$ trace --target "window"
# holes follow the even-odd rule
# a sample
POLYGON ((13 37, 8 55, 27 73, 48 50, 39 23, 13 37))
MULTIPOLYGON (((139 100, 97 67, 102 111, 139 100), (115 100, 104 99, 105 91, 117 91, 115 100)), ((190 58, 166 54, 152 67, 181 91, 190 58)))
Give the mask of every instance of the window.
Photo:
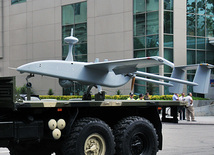
POLYGON ((214 56, 214 52, 213 51, 209 51, 208 53, 207 51, 206 58, 206 62, 212 64, 213 64, 214 56))
MULTIPOLYGON (((214 0, 187 0, 187 50, 188 48, 187 55, 187 64, 192 64, 199 63, 208 62, 212 64, 214 63, 213 55, 214 47, 210 44, 209 43, 209 37, 214 37, 214 0)), ((192 76, 193 71, 188 71, 190 77, 191 76, 192 76)))
POLYGON ((145 0, 134 0, 133 8, 134 6, 133 10, 134 8, 134 14, 139 13, 145 12, 145 0))
POLYGON ((150 35, 152 36, 147 36, 146 38, 146 42, 147 48, 159 47, 159 35, 150 35))
POLYGON ((134 15, 134 20, 133 18, 134 22, 134 36, 138 36, 145 35, 145 14, 136 14, 138 15, 134 15))
POLYGON ((214 0, 207 0, 206 5, 206 14, 209 15, 214 15, 214 0))
POLYGON ((205 51, 197 51, 197 62, 195 63, 205 63, 205 51))
MULTIPOLYGON (((173 62, 173 57, 174 53, 173 46, 174 46, 173 39, 174 35, 173 37, 174 25, 173 21, 174 11, 173 4, 173 0, 164 0, 164 58, 172 62, 173 62)), ((164 65, 164 76, 170 77, 172 72, 172 68, 166 65, 164 65)), ((164 94, 169 94, 168 86, 167 88, 165 85, 164 90, 164 94)), ((167 80, 166 82, 168 82, 167 80)))
MULTIPOLYGON (((147 56, 146 54, 147 57, 154 56, 158 56, 159 54, 159 50, 157 49, 149 49, 151 50, 147 50, 147 56)), ((157 73, 158 75, 159 71, 159 67, 155 66, 156 67, 149 67, 147 68, 147 72, 152 73, 157 73)))
POLYGON ((144 49, 145 47, 145 37, 135 37, 134 40, 134 49, 144 49))
POLYGON ((165 11, 164 12, 164 33, 173 34, 173 12, 165 11))
MULTIPOLYGON (((135 58, 138 58, 148 56, 155 56, 159 55, 159 4, 159 0, 133 0, 133 34, 134 54, 133 54, 135 58)), ((151 87, 155 87, 154 88, 153 94, 158 94, 159 90, 157 85, 155 85, 151 86, 149 83, 136 80, 135 85, 135 93, 144 93, 148 91, 151 87)), ((141 71, 145 71, 153 73, 159 73, 159 67, 151 67, 147 68, 143 68, 139 69, 141 71)))
POLYGON ((158 34, 159 32, 159 12, 156 11, 156 12, 147 13, 146 20, 147 24, 146 22, 146 31, 147 35, 152 34, 158 34))
POLYGON ((195 33, 195 14, 187 14, 187 35, 193 35, 194 37, 195 33))
POLYGON ((187 50, 187 62, 188 66, 190 64, 195 64, 196 62, 196 61, 195 57, 196 59, 195 50, 187 50))
POLYGON ((173 48, 173 35, 164 35, 164 47, 169 47, 173 48))
MULTIPOLYGON (((173 49, 169 49, 165 48, 164 51, 164 58, 172 62, 173 62, 173 49)), ((172 68, 166 65, 164 65, 164 71, 167 75, 167 73, 170 74, 169 77, 171 75, 172 71, 172 68)))
POLYGON ((81 2, 83 3, 79 3, 63 6, 62 9, 62 59, 65 59, 67 55, 68 51, 68 44, 65 43, 64 40, 65 37, 70 36, 71 28, 73 28, 74 36, 78 38, 79 40, 79 42, 78 43, 74 45, 73 50, 74 61, 82 61, 86 62, 87 60, 87 2, 81 2))
POLYGON ((209 37, 214 37, 214 17, 212 16, 206 16, 206 29, 207 27, 206 32, 206 36, 209 37))
POLYGON ((27 1, 25 0, 11 0, 11 4, 13 5, 14 4, 25 2, 27 1))
POLYGON ((205 1, 203 0, 197 0, 196 6, 197 10, 197 14, 201 14, 204 15, 205 13, 205 1))
POLYGON ((68 6, 63 6, 62 9, 62 25, 69 25, 74 24, 74 9, 73 5, 66 5, 68 6))
POLYGON ((145 50, 138 50, 140 51, 135 51, 134 54, 134 58, 138 58, 145 57, 145 50))
POLYGON ((159 9, 159 0, 146 0, 146 10, 147 12, 152 11, 160 10, 159 9))
POLYGON ((195 11, 196 5, 194 4, 196 4, 195 1, 196 0, 187 0, 187 12, 190 13, 195 13, 195 11))
POLYGON ((199 50, 200 49, 204 50, 205 48, 205 38, 201 38, 197 37, 197 49, 199 50))
POLYGON ((164 0, 164 10, 173 10, 173 0, 164 0))
POLYGON ((203 15, 198 15, 197 18, 197 36, 205 36, 205 16, 203 15))
POLYGON ((196 38, 194 37, 187 37, 187 48, 195 49, 196 47, 196 38))
MULTIPOLYGON (((206 62, 213 64, 214 63, 213 54, 214 46, 210 45, 208 37, 213 37, 213 21, 214 17, 212 16, 213 14, 213 0, 188 0, 187 3, 187 50, 187 64, 203 63, 206 62), (191 8, 190 6, 189 4, 191 4, 191 8)), ((187 71, 187 78, 188 80, 192 80, 194 76, 195 71, 193 70, 189 70, 191 71, 187 71)), ((187 86, 188 91, 192 91, 193 87, 191 86, 187 86)), ((196 96, 199 94, 193 94, 196 96)))

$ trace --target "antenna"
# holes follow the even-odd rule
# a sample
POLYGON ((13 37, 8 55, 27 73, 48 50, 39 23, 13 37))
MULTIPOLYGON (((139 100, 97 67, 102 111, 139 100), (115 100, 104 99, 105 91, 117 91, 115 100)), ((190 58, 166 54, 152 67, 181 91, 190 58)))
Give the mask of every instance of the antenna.
POLYGON ((73 36, 73 28, 71 28, 71 36, 73 36))
POLYGON ((73 27, 71 30, 71 36, 64 38, 64 41, 69 44, 69 51, 67 56, 65 60, 66 61, 73 61, 73 55, 72 51, 73 45, 77 43, 79 40, 75 37, 73 37, 73 27))

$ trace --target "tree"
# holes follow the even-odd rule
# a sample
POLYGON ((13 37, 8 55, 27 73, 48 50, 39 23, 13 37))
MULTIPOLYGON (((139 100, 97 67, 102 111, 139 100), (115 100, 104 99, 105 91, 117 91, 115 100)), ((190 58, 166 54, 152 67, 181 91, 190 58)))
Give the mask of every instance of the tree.
POLYGON ((52 89, 49 89, 48 94, 49 95, 53 95, 54 93, 52 89))

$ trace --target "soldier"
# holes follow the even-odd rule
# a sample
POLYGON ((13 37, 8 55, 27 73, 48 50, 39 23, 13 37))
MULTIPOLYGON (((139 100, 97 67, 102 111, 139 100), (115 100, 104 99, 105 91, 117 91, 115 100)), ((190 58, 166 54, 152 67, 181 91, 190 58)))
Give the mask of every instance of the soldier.
POLYGON ((147 92, 144 97, 144 100, 149 100, 150 99, 149 94, 149 92, 147 92))
POLYGON ((126 100, 135 100, 133 97, 134 94, 131 92, 130 91, 129 98, 126 100))
POLYGON ((144 100, 144 96, 141 94, 140 94, 138 99, 136 100, 144 100))

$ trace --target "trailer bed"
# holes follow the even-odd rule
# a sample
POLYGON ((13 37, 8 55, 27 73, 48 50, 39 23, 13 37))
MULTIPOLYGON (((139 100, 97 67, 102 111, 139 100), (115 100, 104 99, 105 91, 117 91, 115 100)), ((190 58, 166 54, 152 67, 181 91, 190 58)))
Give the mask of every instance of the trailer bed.
POLYGON ((89 100, 91 101, 78 100, 72 101, 74 100, 65 101, 67 100, 53 100, 49 99, 51 100, 32 101, 23 101, 15 102, 16 108, 22 108, 27 107, 38 108, 42 107, 47 108, 56 107, 60 108, 67 107, 100 107, 119 106, 143 106, 141 107, 148 106, 158 106, 162 107, 175 106, 184 106, 187 104, 184 102, 179 101, 163 100, 140 100, 142 101, 136 100, 109 100, 101 101, 89 100))
POLYGON ((133 107, 146 108, 154 106, 157 107, 161 107, 162 109, 162 121, 178 122, 177 117, 177 108, 181 106, 185 106, 186 104, 187 103, 181 101, 161 100, 106 100, 102 101, 88 100, 74 99, 76 100, 69 100, 63 101, 65 100, 46 99, 38 101, 32 101, 18 100, 15 91, 16 86, 15 77, 0 77, 0 108, 5 108, 10 109, 14 111, 18 111, 24 108, 32 108, 30 109, 37 108, 69 108, 76 107, 74 108, 89 107, 133 107), (173 116, 172 120, 165 117, 166 116, 165 109, 168 107, 172 108, 171 109, 171 115, 173 116))

